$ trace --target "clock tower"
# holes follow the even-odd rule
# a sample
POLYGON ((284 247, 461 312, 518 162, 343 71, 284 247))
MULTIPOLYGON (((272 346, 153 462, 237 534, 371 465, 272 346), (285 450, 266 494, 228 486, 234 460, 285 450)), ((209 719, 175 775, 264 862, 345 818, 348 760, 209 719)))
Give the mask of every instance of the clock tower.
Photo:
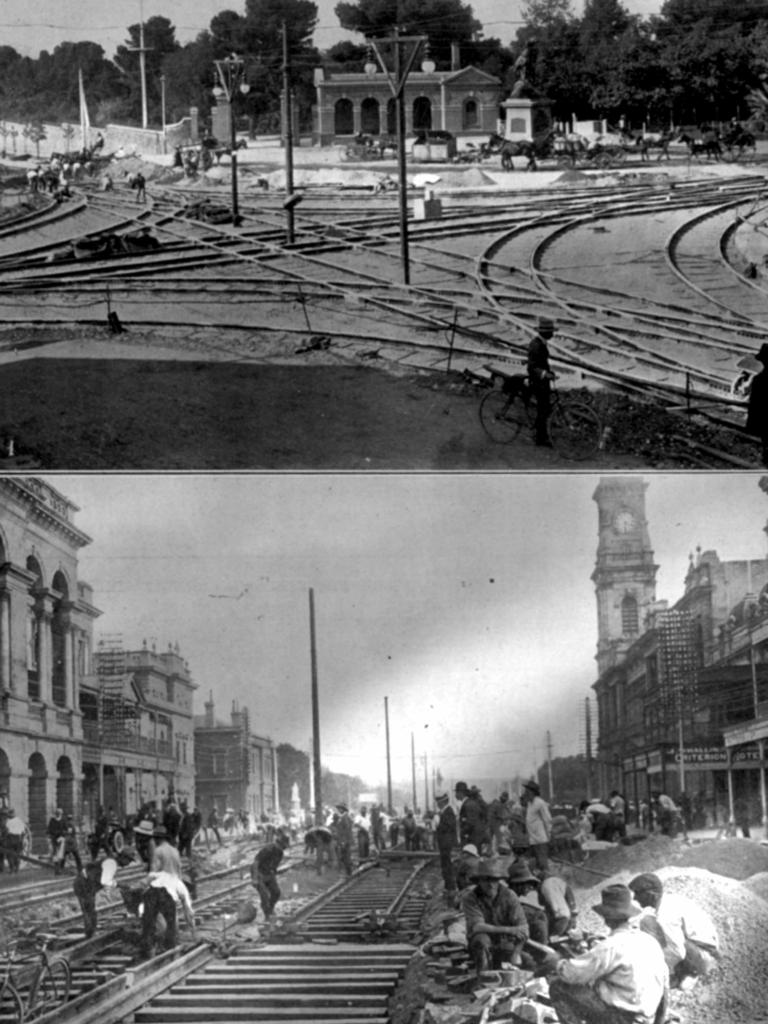
POLYGON ((621 656, 640 634, 646 609, 655 601, 655 580, 657 568, 651 547, 645 514, 645 491, 648 485, 638 476, 612 476, 601 479, 593 495, 598 507, 598 531, 599 537, 595 569, 591 577, 595 584, 597 604, 598 632, 597 659, 599 675, 616 663, 617 656, 621 656))

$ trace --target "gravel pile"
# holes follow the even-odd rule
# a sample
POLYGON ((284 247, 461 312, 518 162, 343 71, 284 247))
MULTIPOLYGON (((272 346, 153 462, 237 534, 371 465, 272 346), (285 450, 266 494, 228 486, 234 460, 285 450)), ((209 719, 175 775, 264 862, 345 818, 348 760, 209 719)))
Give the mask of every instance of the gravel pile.
MULTIPOLYGON (((712 916, 720 936, 721 956, 711 976, 700 980, 691 992, 671 991, 671 1007, 679 1016, 681 1024, 753 1024, 768 1020, 768 999, 766 995, 766 968, 768 964, 768 903, 741 881, 695 867, 682 868, 676 866, 655 869, 668 891, 685 895, 703 907, 712 916)), ((622 871, 591 889, 579 891, 576 896, 579 913, 579 926, 595 932, 605 933, 604 921, 590 909, 599 901, 601 889, 606 885, 620 882, 627 883, 638 871, 622 871)))

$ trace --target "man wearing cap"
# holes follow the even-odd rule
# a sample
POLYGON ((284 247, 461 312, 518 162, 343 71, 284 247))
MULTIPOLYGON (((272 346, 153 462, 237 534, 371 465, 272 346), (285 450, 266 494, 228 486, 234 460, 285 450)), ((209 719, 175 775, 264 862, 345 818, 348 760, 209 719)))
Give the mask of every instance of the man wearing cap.
POLYGON ((550 367, 548 341, 555 333, 554 323, 549 317, 539 317, 537 333, 528 345, 527 366, 527 374, 531 390, 536 401, 535 444, 542 446, 551 447, 547 425, 551 407, 551 382, 555 376, 550 367))
POLYGON ((548 867, 549 841, 551 833, 552 821, 549 806, 540 795, 540 788, 538 782, 534 779, 530 779, 524 785, 526 796, 526 826, 530 847, 530 852, 535 859, 537 868, 542 871, 546 871, 548 867))
POLYGON ((151 819, 145 818, 133 827, 134 838, 136 853, 145 864, 148 870, 150 869, 153 861, 155 851, 154 832, 154 824, 151 819))
POLYGON ((454 904, 456 892, 456 880, 452 856, 453 851, 457 845, 457 820, 455 812, 450 804, 449 796, 446 792, 436 795, 435 800, 438 811, 438 819, 435 829, 435 840, 440 860, 440 867, 444 888, 444 899, 450 905, 454 904))
POLYGON ((660 946, 649 934, 630 926, 630 920, 641 913, 641 908, 632 898, 632 892, 626 885, 616 884, 602 889, 601 903, 592 908, 606 921, 611 933, 586 952, 572 959, 552 959, 548 964, 550 971, 549 996, 561 1024, 573 1024, 586 1020, 593 1024, 659 1024, 664 1021, 668 972, 660 946))
POLYGON ((461 905, 465 920, 470 956, 478 973, 500 967, 502 962, 520 962, 520 949, 530 934, 524 911, 516 895, 504 883, 505 874, 504 865, 492 860, 485 860, 480 863, 473 878, 474 884, 463 895, 461 905))
POLYGON ((282 832, 278 832, 273 842, 268 844, 258 851, 251 867, 251 881, 259 894, 262 910, 266 920, 270 919, 281 896, 281 892, 277 882, 278 869, 289 843, 288 836, 282 832))
POLYGON ((352 823, 347 806, 342 802, 335 806, 337 813, 334 817, 332 831, 335 841, 339 867, 343 869, 348 877, 352 874, 352 850, 353 830, 352 823))
POLYGON ((752 379, 749 393, 746 428, 747 432, 760 437, 762 445, 762 459, 763 465, 768 466, 768 369, 768 344, 763 343, 755 357, 758 362, 762 364, 762 369, 752 379))
POLYGON ((635 876, 628 884, 644 913, 639 919, 639 927, 658 939, 674 985, 679 985, 686 988, 695 982, 686 980, 707 974, 714 965, 714 956, 718 954, 719 942, 716 928, 709 915, 690 899, 682 895, 666 892, 659 876, 653 873, 646 873, 635 876))

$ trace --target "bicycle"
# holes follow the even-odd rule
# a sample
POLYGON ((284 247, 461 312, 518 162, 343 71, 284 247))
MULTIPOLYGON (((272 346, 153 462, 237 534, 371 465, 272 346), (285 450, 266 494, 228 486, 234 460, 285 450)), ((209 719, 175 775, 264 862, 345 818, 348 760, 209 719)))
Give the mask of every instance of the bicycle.
MULTIPOLYGON (((536 414, 536 400, 526 376, 519 374, 509 374, 495 367, 486 367, 492 373, 492 386, 481 401, 479 409, 480 421, 487 435, 496 443, 510 443, 515 440, 523 426, 534 430, 536 414)), ((551 409, 548 421, 549 438, 555 451, 567 460, 582 461, 600 448, 602 429, 600 418, 592 406, 582 400, 563 395, 555 389, 553 381, 551 392, 551 409)))
POLYGON ((24 1024, 56 1008, 68 1000, 71 984, 71 969, 65 957, 49 953, 47 946, 57 936, 44 933, 35 936, 36 954, 16 960, 18 941, 7 944, 5 962, 1 968, 4 972, 0 986, 0 1021, 4 1024, 24 1024))

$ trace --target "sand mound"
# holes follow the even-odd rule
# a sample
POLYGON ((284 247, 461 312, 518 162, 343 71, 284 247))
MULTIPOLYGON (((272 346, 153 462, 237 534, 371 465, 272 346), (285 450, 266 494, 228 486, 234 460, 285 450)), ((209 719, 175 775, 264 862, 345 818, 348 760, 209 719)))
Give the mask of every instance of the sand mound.
MULTIPOLYGON (((768 957, 768 903, 742 882, 700 868, 672 866, 656 869, 667 891, 687 896, 712 915, 720 937, 721 955, 713 972, 689 993, 672 990, 671 1005, 680 1016, 682 1024, 734 1024, 738 1022, 755 1022, 767 1019, 765 986, 768 957)), ((579 926, 600 933, 606 932, 604 922, 591 908, 599 902, 601 889, 606 885, 620 882, 627 883, 637 871, 622 871, 590 889, 578 892, 576 896, 579 913, 579 926)))
POLYGON ((768 872, 768 847, 762 846, 750 840, 738 838, 731 838, 703 843, 683 849, 677 861, 680 866, 705 868, 718 874, 741 880, 762 872, 768 872))

